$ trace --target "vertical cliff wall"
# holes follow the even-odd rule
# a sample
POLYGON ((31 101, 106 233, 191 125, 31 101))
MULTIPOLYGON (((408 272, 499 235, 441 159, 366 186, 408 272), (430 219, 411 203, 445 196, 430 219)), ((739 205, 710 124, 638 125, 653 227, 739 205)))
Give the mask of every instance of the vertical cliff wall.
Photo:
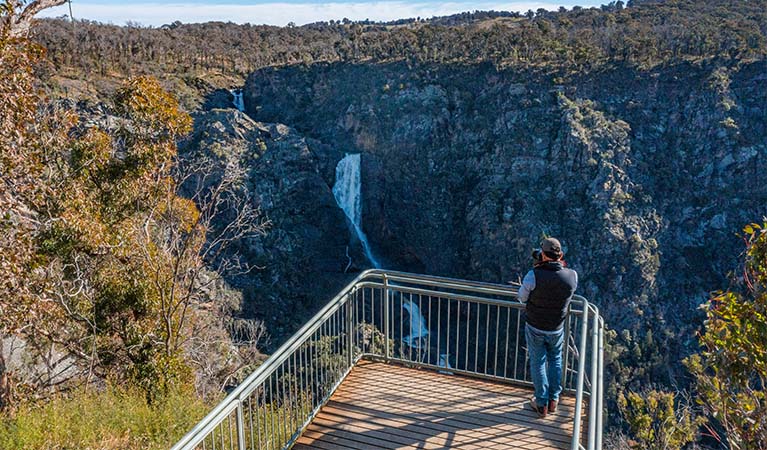
MULTIPOLYGON (((712 290, 726 286, 725 275, 733 269, 740 244, 735 232, 744 224, 767 215, 767 187, 759 181, 767 166, 767 67, 764 60, 732 67, 723 62, 712 61, 643 70, 618 66, 585 75, 500 71, 491 66, 410 66, 405 63, 367 65, 333 64, 264 69, 251 75, 245 88, 245 111, 258 120, 286 123, 326 146, 362 152, 363 228, 390 268, 502 282, 515 278, 529 268, 529 253, 544 233, 560 237, 566 246, 568 263, 582 274, 580 292, 600 303, 612 328, 661 331, 668 345, 683 352, 691 339, 696 307, 712 290)), ((330 152, 324 165, 334 165, 341 155, 330 152)))

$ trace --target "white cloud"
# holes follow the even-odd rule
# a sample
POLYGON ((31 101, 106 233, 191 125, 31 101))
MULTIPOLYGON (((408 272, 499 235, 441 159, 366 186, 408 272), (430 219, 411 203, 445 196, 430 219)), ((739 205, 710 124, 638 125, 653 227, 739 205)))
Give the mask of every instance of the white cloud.
MULTIPOLYGON (((517 11, 537 10, 539 8, 554 10, 562 6, 571 6, 573 2, 537 2, 515 1, 503 3, 493 2, 466 3, 460 2, 439 3, 427 2, 412 3, 403 1, 375 1, 369 2, 290 3, 231 4, 137 3, 116 4, 100 3, 73 3, 73 13, 76 19, 86 19, 122 25, 129 21, 147 25, 157 26, 179 20, 185 23, 216 21, 259 24, 282 25, 293 22, 299 25, 318 21, 337 20, 341 19, 385 21, 405 18, 441 16, 476 10, 517 11)), ((40 16, 55 17, 69 14, 67 4, 44 11, 40 16)))

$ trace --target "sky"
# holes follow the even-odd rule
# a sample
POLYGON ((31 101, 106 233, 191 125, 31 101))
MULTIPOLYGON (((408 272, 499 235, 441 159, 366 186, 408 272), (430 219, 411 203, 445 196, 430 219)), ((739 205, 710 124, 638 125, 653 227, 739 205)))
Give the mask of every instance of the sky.
MULTIPOLYGON (((193 0, 170 2, 156 2, 148 1, 128 2, 124 0, 72 0, 71 8, 75 19, 85 19, 120 25, 130 22, 148 26, 158 26, 176 21, 187 23, 218 21, 239 23, 264 24, 284 26, 291 22, 300 25, 313 22, 344 19, 357 20, 387 21, 404 18, 443 16, 466 11, 485 10, 508 11, 522 11, 544 9, 555 10, 562 6, 569 8, 576 5, 586 7, 597 6, 610 1, 501 1, 485 0, 475 1, 457 0, 449 2, 419 1, 409 2, 398 0, 336 0, 330 1, 296 0, 265 1, 223 0, 193 0)), ((69 16, 68 4, 43 11, 39 16, 46 17, 69 16)))

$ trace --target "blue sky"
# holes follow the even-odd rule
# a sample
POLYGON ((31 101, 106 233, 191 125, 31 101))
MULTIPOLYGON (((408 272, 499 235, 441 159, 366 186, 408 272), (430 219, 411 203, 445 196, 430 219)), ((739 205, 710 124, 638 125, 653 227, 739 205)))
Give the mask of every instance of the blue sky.
MULTIPOLYGON (((487 0, 471 1, 459 0, 448 2, 385 0, 376 1, 364 0, 331 0, 327 1, 305 0, 275 0, 257 1, 229 0, 158 2, 147 1, 129 2, 117 0, 72 0, 73 15, 77 19, 86 19, 122 25, 129 21, 146 25, 157 26, 179 20, 185 23, 213 21, 228 21, 239 23, 282 25, 293 22, 299 25, 316 21, 347 18, 354 20, 368 19, 377 21, 416 17, 427 17, 447 15, 465 11, 484 10, 524 11, 542 9, 554 10, 562 6, 569 8, 575 5, 586 7, 596 6, 609 1, 558 1, 554 0, 534 1, 499 1, 487 0)), ((67 4, 44 11, 40 16, 53 17, 68 15, 67 4)))

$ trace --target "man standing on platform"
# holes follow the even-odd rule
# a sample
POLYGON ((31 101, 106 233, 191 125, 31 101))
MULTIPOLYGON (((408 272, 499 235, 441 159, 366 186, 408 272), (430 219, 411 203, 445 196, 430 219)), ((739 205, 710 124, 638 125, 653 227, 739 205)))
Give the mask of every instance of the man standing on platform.
POLYGON ((562 371, 562 351, 564 340, 564 323, 572 297, 577 287, 578 277, 575 271, 566 267, 560 242, 555 237, 542 240, 539 250, 532 252, 536 261, 533 269, 528 272, 524 278, 518 294, 518 300, 526 304, 526 324, 525 333, 530 363, 531 375, 535 390, 534 396, 530 402, 532 408, 542 419, 549 413, 555 413, 562 389, 561 383, 562 371))

